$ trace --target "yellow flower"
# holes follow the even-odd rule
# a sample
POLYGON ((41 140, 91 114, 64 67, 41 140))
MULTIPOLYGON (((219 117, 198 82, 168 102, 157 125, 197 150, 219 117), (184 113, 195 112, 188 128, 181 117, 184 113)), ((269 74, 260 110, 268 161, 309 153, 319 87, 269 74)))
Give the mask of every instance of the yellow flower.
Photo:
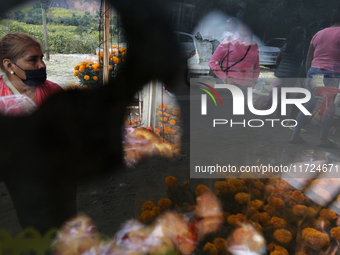
POLYGON ((227 248, 227 244, 228 244, 226 240, 223 238, 215 238, 213 241, 213 243, 219 251, 225 251, 227 248))
POLYGON ((76 76, 80 73, 79 72, 77 69, 74 73, 74 76, 76 76))
POLYGON ((93 80, 97 81, 98 79, 98 77, 97 76, 93 76, 93 80))
POLYGON ((116 57, 114 57, 112 58, 114 63, 116 64, 120 64, 120 59, 116 57))
POLYGON ((85 65, 81 65, 79 68, 80 73, 81 72, 84 72, 86 68, 85 65))
POLYGON ((142 207, 142 211, 153 210, 154 207, 155 209, 156 205, 151 201, 147 201, 145 202, 144 202, 142 207))
POLYGON ((169 209, 171 207, 172 203, 170 199, 166 198, 163 198, 159 200, 158 203, 159 208, 163 211, 169 209))
POLYGON ((177 186, 177 182, 178 182, 176 177, 170 176, 169 176, 165 178, 165 183, 167 187, 172 188, 176 187, 177 186))
POLYGON ((109 68, 109 70, 112 70, 113 68, 114 67, 110 65, 109 68))
POLYGON ((139 218, 138 218, 140 222, 144 223, 145 224, 153 222, 156 218, 156 213, 154 211, 146 210, 148 211, 143 211, 139 218))
POLYGON ((216 255, 218 254, 218 250, 216 246, 215 245, 215 244, 208 242, 207 242, 203 248, 203 251, 207 251, 209 255, 216 255))
POLYGON ((74 70, 78 70, 80 66, 81 65, 76 65, 74 68, 74 70))
POLYGON ((87 89, 89 87, 87 85, 83 85, 82 87, 83 89, 87 89))
POLYGON ((195 192, 197 196, 201 195, 206 191, 210 191, 210 190, 206 185, 200 184, 202 185, 198 185, 196 189, 196 192, 195 192))
POLYGON ((176 123, 176 121, 174 120, 170 120, 170 124, 173 125, 177 124, 176 123))
POLYGON ((80 65, 86 65, 87 63, 87 61, 81 61, 80 65))
POLYGON ((85 75, 84 78, 85 80, 89 80, 91 78, 87 75, 85 75))

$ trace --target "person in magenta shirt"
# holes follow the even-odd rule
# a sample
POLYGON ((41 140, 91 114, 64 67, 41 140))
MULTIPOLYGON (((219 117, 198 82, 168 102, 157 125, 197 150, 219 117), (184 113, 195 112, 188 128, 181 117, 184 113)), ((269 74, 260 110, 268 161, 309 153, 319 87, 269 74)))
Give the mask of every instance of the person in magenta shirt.
MULTIPOLYGON (((333 16, 333 26, 324 29, 316 33, 312 39, 308 50, 306 63, 307 77, 305 84, 305 86, 311 93, 311 99, 305 104, 305 108, 311 113, 318 101, 313 94, 313 89, 311 85, 312 77, 314 75, 323 75, 324 79, 324 85, 327 87, 334 87, 338 88, 340 75, 340 10, 338 7, 333 16)), ((321 126, 320 137, 318 145, 319 147, 328 148, 336 148, 337 146, 335 143, 328 139, 329 132, 332 124, 335 111, 335 106, 331 109, 326 109, 323 114, 321 121, 321 126)), ((300 112, 296 119, 297 123, 294 129, 293 134, 289 142, 295 144, 305 142, 303 138, 299 136, 301 130, 308 117, 301 112, 300 112)))
MULTIPOLYGON (((0 48, 1 52, 0 57, 0 68, 6 75, 0 75, 0 97, 12 95, 20 95, 28 97, 34 103, 39 107, 50 96, 64 90, 58 85, 50 81, 46 80, 46 66, 43 60, 43 55, 40 44, 36 39, 28 35, 19 33, 11 33, 2 37, 0 41, 0 48)), ((9 97, 11 101, 6 101, 7 106, 15 104, 14 97, 9 97)), ((0 106, 0 113, 4 113, 4 102, 2 99, 0 106)), ((20 111, 15 110, 5 113, 15 115, 20 114, 20 111)))
POLYGON ((209 61, 209 66, 218 78, 222 79, 223 83, 233 84, 242 87, 246 87, 250 86, 254 87, 257 81, 260 71, 258 46, 256 42, 252 40, 252 34, 250 29, 245 25, 239 22, 237 33, 233 37, 224 39, 220 44, 209 61))

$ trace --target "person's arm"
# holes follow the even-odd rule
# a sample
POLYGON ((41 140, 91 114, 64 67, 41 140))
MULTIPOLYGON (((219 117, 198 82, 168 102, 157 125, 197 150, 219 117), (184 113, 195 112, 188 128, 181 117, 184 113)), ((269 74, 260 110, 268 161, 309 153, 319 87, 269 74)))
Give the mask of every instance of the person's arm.
POLYGON ((209 65, 211 69, 216 75, 218 77, 222 79, 225 79, 226 77, 226 73, 220 69, 220 64, 225 57, 226 59, 226 57, 228 53, 228 43, 221 43, 217 48, 213 55, 212 56, 209 62, 209 65))
POLYGON ((309 69, 310 69, 314 54, 315 49, 312 43, 311 45, 310 43, 309 47, 306 60, 306 71, 307 73, 309 69))

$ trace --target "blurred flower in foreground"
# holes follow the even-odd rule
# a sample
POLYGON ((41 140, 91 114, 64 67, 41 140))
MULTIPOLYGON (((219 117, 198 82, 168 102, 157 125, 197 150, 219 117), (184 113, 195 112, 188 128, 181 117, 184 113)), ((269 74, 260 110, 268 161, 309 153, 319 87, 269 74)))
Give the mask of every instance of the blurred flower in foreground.
POLYGON ((175 254, 175 250, 185 255, 192 253, 197 245, 203 238, 207 234, 217 231, 223 223, 222 213, 220 204, 217 199, 209 190, 197 198, 197 204, 195 213, 191 219, 189 219, 175 212, 168 211, 158 217, 154 224, 147 226, 135 220, 131 220, 125 223, 121 229, 113 239, 103 240, 100 239, 95 227, 90 218, 84 215, 80 215, 65 224, 59 232, 57 237, 53 244, 53 254, 58 255, 63 255, 92 254, 97 255, 120 254, 175 254))
POLYGON ((249 254, 265 254, 266 246, 266 242, 263 236, 255 229, 253 225, 249 224, 241 224, 241 226, 234 231, 228 239, 228 251, 233 254, 240 254, 244 255, 249 254))

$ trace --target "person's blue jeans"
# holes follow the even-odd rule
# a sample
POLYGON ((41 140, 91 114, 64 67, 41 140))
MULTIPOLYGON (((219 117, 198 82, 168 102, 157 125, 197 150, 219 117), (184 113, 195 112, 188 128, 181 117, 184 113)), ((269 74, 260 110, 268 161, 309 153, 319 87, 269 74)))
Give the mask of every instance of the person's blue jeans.
MULTIPOLYGON (((305 86, 311 93, 311 98, 308 102, 303 105, 310 113, 314 109, 318 101, 313 92, 313 88, 311 87, 312 75, 324 75, 323 83, 327 87, 338 87, 339 83, 340 74, 333 71, 317 68, 311 67, 308 71, 305 86)), ((321 124, 320 139, 328 139, 328 135, 332 124, 335 111, 335 107, 332 108, 326 111, 325 110, 321 120, 321 124)), ((293 134, 298 136, 300 132, 305 123, 308 118, 309 117, 305 115, 300 111, 297 117, 297 124, 294 129, 293 134)), ((333 101, 336 98, 334 97, 333 101)))

